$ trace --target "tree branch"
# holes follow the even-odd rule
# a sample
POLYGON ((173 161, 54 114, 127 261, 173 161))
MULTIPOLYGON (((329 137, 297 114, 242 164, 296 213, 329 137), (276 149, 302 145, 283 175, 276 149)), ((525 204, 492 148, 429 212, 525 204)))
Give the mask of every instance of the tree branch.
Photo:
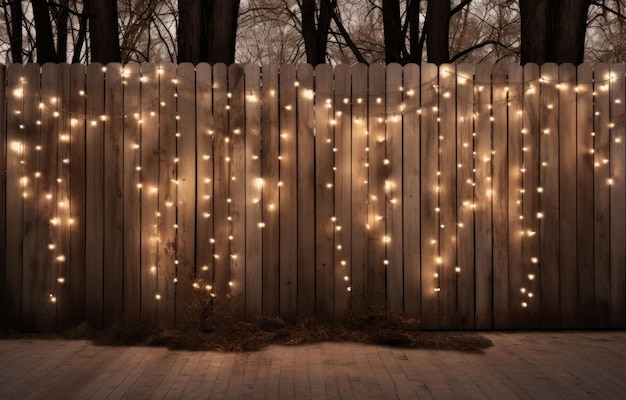
POLYGON ((333 8, 331 11, 332 15, 332 18, 335 22, 342 36, 353 53, 359 62, 364 64, 369 65, 369 64, 362 55, 355 44, 350 37, 349 33, 346 30, 337 14, 336 9, 333 8))
POLYGON ((462 10, 465 6, 469 5, 472 1, 473 0, 464 0, 451 10, 449 15, 451 17, 462 10))
POLYGON ((600 2, 591 0, 593 1, 590 1, 590 4, 599 7, 605 11, 610 13, 618 17, 618 18, 626 20, 626 15, 621 13, 622 12, 613 9, 600 2))
POLYGON ((475 45, 469 47, 458 53, 450 59, 450 63, 454 63, 455 61, 473 51, 489 45, 495 45, 499 46, 506 47, 505 45, 497 41, 489 39, 475 45))

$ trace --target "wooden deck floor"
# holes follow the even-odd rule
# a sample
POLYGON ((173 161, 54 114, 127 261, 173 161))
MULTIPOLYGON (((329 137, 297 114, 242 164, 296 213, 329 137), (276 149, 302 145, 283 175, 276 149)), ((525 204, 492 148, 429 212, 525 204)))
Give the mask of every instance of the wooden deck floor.
POLYGON ((132 347, 99 347, 85 341, 35 340, 0 340, 0 399, 272 399, 532 399, 626 399, 626 331, 609 331, 605 332, 577 332, 485 333, 496 345, 481 355, 434 351, 395 349, 375 346, 329 343, 291 347, 274 346, 255 353, 230 354, 210 352, 171 351, 160 348, 132 347))

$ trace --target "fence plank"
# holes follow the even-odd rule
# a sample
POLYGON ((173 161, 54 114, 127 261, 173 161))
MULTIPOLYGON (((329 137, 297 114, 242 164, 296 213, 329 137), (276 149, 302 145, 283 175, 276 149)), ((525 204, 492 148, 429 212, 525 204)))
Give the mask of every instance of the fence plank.
POLYGON ((440 235, 440 284, 441 288, 440 297, 441 317, 440 321, 442 329, 451 329, 457 327, 457 313, 458 295, 457 276, 455 270, 457 259, 456 243, 457 207, 457 169, 456 161, 457 141, 456 126, 456 77, 454 65, 444 64, 439 67, 439 85, 440 128, 439 137, 440 153, 439 182, 440 209, 439 213, 440 235))
POLYGON ((21 184, 22 173, 22 163, 24 156, 24 131, 21 127, 23 119, 22 109, 25 84, 22 78, 23 65, 11 64, 7 68, 7 113, 7 123, 6 196, 6 210, 11 210, 4 219, 6 224, 7 230, 6 242, 5 277, 8 327, 19 328, 22 322, 22 290, 23 278, 22 274, 23 252, 23 200, 21 184))
POLYGON ((263 275, 262 250, 263 240, 262 199, 263 183, 261 165, 261 121, 260 84, 261 75, 260 66, 250 64, 245 66, 245 92, 246 96, 245 105, 245 136, 246 202, 245 264, 246 282, 246 315, 251 316, 260 315, 262 311, 263 289, 263 275))
POLYGON ((158 98, 159 104, 155 105, 158 110, 158 198, 157 211, 159 215, 158 221, 157 266, 157 292, 160 297, 157 307, 158 311, 159 325, 166 327, 173 327, 175 322, 175 303, 174 280, 176 273, 176 267, 175 262, 178 256, 178 249, 176 249, 178 190, 176 135, 177 112, 176 107, 176 65, 169 63, 164 63, 160 65, 158 98))
POLYGON ((589 235, 594 229, 594 212, 593 205, 594 197, 592 189, 594 185, 593 154, 594 143, 592 134, 593 130, 593 67, 589 64, 578 65, 577 86, 577 181, 577 227, 578 271, 578 323, 580 328, 588 328, 593 327, 593 316, 595 305, 594 272, 593 268, 594 247, 593 240, 590 240, 589 235))
POLYGON ((280 180, 278 186, 279 191, 280 259, 280 313, 293 318, 297 313, 297 214, 296 210, 297 200, 297 146, 295 138, 297 130, 296 111, 296 69, 294 65, 286 64, 280 66, 279 83, 280 140, 279 149, 279 172, 280 180))
POLYGON ((468 329, 473 328, 475 323, 474 310, 474 276, 475 272, 474 253, 474 187, 473 124, 474 68, 470 65, 462 64, 457 66, 457 169, 457 203, 456 201, 458 223, 457 228, 457 258, 456 265, 458 278, 458 290, 459 314, 457 323, 459 328, 468 329))
POLYGON ((402 203, 404 220, 403 229, 404 264, 404 312, 410 316, 417 317, 421 312, 421 292, 420 271, 421 267, 420 218, 421 211, 420 190, 420 144, 421 134, 419 116, 421 111, 420 106, 420 69, 415 63, 404 66, 403 77, 403 84, 405 92, 403 123, 404 134, 403 141, 404 152, 402 165, 403 175, 403 194, 402 203))
POLYGON ((246 239, 245 235, 246 221, 246 183, 247 177, 245 171, 245 144, 245 102, 243 66, 237 64, 229 65, 228 74, 228 79, 230 98, 229 125, 233 156, 230 166, 230 208, 232 240, 230 242, 230 248, 231 294, 233 301, 233 313, 241 318, 245 316, 246 295, 245 291, 246 273, 246 254, 245 247, 246 239))
POLYGON ((316 232, 315 241, 316 263, 316 313, 323 318, 331 316, 334 311, 334 225, 332 220, 334 213, 334 199, 332 195, 333 173, 331 166, 333 161, 333 127, 329 124, 333 117, 332 105, 333 81, 333 70, 331 65, 321 64, 315 68, 315 125, 316 129, 315 142, 315 188, 316 232))
POLYGON ((334 273, 335 293, 335 314, 344 312, 348 305, 348 297, 349 293, 346 289, 345 277, 350 277, 351 265, 352 235, 351 196, 351 153, 352 149, 351 136, 350 98, 351 88, 351 71, 349 66, 344 63, 335 67, 334 117, 334 159, 332 166, 334 173, 334 215, 336 220, 334 244, 335 248, 335 269, 334 273))
MULTIPOLYGON (((7 307, 9 299, 7 298, 8 290, 6 286, 6 214, 3 214, 0 220, 0 289, 3 293, 0 297, 0 329, 6 329, 8 325, 7 307)), ((6 172, 7 150, 11 151, 10 146, 7 147, 8 132, 7 131, 7 91, 6 82, 8 77, 7 73, 7 69, 5 65, 0 65, 0 76, 3 80, 4 84, 0 85, 0 115, 0 127, 3 127, 3 132, 0 136, 0 171, 6 172)), ((5 174, 0 180, 0 209, 2 213, 6 213, 6 196, 7 196, 6 187, 5 174)))
MULTIPOLYGON (((196 144, 200 139, 196 130, 196 118, 201 118, 196 113, 196 79, 194 66, 190 63, 183 63, 178 65, 176 73, 177 85, 176 110, 179 118, 176 125, 177 175, 178 187, 176 245, 176 259, 179 263, 175 265, 175 323, 177 327, 186 325, 191 317, 197 317, 189 314, 188 300, 184 298, 183 293, 187 289, 190 281, 196 278, 196 265, 197 265, 195 244, 196 236, 196 210, 200 209, 196 201, 196 194, 197 186, 196 171, 202 168, 201 162, 202 158, 197 159, 196 144)), ((201 289, 205 290, 206 283, 201 289)), ((205 219, 200 220, 205 223, 205 219)))
POLYGON ((367 285, 366 287, 367 277, 368 233, 367 227, 368 223, 368 149, 367 110, 368 69, 364 64, 357 64, 352 66, 352 93, 351 98, 352 112, 352 153, 353 157, 352 164, 352 233, 351 276, 349 285, 351 300, 351 307, 354 312, 364 312, 366 307, 367 285))
POLYGON ((314 88, 313 69, 310 65, 304 64, 297 67, 298 96, 297 101, 297 138, 292 138, 297 141, 297 208, 298 232, 297 236, 298 266, 298 315, 310 315, 315 314, 315 204, 312 200, 315 196, 315 189, 314 116, 313 92, 314 88))
POLYGON ((368 238, 368 260, 367 283, 370 306, 379 309, 385 307, 386 294, 385 289, 386 264, 385 245, 383 238, 386 234, 384 217, 385 207, 384 174, 383 163, 385 155, 385 128, 384 124, 385 112, 385 68, 381 65, 372 65, 369 69, 368 127, 369 131, 369 178, 368 219, 370 227, 368 238))
MULTIPOLYGON (((140 192, 137 188, 137 184, 140 183, 141 154, 140 150, 141 138, 140 125, 134 115, 140 112, 140 65, 136 63, 128 63, 123 68, 123 78, 124 82, 123 91, 123 110, 116 112, 122 113, 123 121, 123 209, 124 216, 123 225, 124 234, 123 273, 123 317, 124 325, 132 327, 139 322, 141 313, 141 223, 140 192)), ((74 192, 74 184, 71 191, 74 192)))
POLYGON ((387 310, 400 312, 404 310, 403 279, 402 228, 403 224, 402 203, 403 184, 402 179, 402 148, 403 144, 402 125, 403 77, 401 64, 388 64, 386 70, 386 111, 385 115, 386 123, 385 160, 381 166, 385 171, 385 195, 384 199, 385 217, 385 241, 388 264, 386 270, 387 310))
POLYGON ((67 329, 69 326, 71 302, 71 294, 67 280, 69 275, 71 263, 71 246, 70 239, 71 231, 75 225, 75 221, 71 214, 70 191, 71 176, 70 172, 71 158, 71 74, 70 65, 64 63, 57 65, 57 111, 59 115, 57 119, 57 132, 64 135, 62 140, 58 140, 58 148, 57 167, 59 181, 56 185, 58 203, 56 216, 60 219, 60 224, 57 228, 56 240, 59 254, 62 258, 58 260, 56 274, 53 279, 54 290, 57 294, 56 319, 52 324, 57 330, 67 329))
POLYGON ((23 227, 24 231, 23 266, 23 315, 26 330, 42 331, 50 328, 50 314, 54 315, 55 307, 50 301, 58 294, 53 292, 53 282, 56 271, 56 262, 51 253, 47 248, 52 239, 55 229, 55 207, 57 203, 55 186, 56 180, 57 141, 56 120, 53 115, 56 111, 56 74, 56 67, 47 63, 43 69, 36 65, 26 64, 23 74, 26 84, 23 97, 23 122, 25 151, 24 158, 22 189, 24 200, 24 212, 23 227), (37 172, 41 174, 39 178, 35 178, 37 172))
POLYGON ((261 97, 262 105, 261 128, 263 154, 261 160, 262 176, 264 180, 262 203, 263 209, 263 219, 265 226, 263 233, 263 313, 269 315, 277 315, 280 311, 280 295, 279 291, 280 275, 279 265, 280 261, 279 244, 279 213, 277 208, 279 203, 279 192, 278 188, 279 176, 279 129, 278 120, 279 114, 278 91, 278 65, 264 65, 262 69, 262 88, 261 97))
POLYGON ((98 121, 98 124, 104 124, 104 146, 102 150, 104 154, 104 210, 104 244, 103 307, 104 326, 109 326, 121 323, 123 315, 123 282, 124 266, 123 262, 124 250, 124 233, 123 150, 123 122, 122 115, 118 112, 120 105, 123 105, 123 73, 121 64, 109 64, 106 69, 105 80, 105 121, 98 121))
POLYGON ((215 158, 213 150, 214 141, 212 94, 212 70, 210 64, 201 63, 196 66, 195 86, 196 90, 195 112, 196 118, 196 190, 196 210, 195 271, 196 277, 206 286, 213 287, 214 262, 213 258, 214 250, 213 235, 215 215, 213 211, 213 170, 215 162, 223 162, 223 159, 215 158))
POLYGON ((624 136, 626 132, 625 121, 625 69, 623 64, 612 64, 610 68, 611 77, 610 84, 610 130, 610 176, 612 180, 610 191, 610 264, 611 298, 610 302, 611 316, 610 326, 614 328, 624 328, 626 324, 626 251, 623 244, 626 243, 626 178, 625 174, 626 164, 626 156, 624 148, 624 136))
POLYGON ((86 231, 85 235, 86 249, 85 277, 86 281, 86 316, 89 324, 97 328, 102 327, 103 321, 103 284, 104 234, 103 230, 104 222, 104 187, 104 160, 103 155, 104 138, 103 125, 97 123, 97 117, 104 114, 105 108, 104 99, 105 91, 103 66, 99 64, 89 64, 87 68, 86 89, 87 94, 86 105, 87 124, 86 131, 86 209, 86 231))
POLYGON ((474 151, 476 152, 475 172, 475 253, 476 329, 491 329, 493 325, 493 249, 492 245, 493 235, 493 187, 492 180, 493 176, 492 149, 493 144, 492 121, 492 102, 491 67, 487 65, 477 65, 475 72, 475 76, 478 87, 475 87, 475 108, 476 112, 475 125, 474 151))
POLYGON ((577 276, 576 215, 576 187, 576 169, 571 166, 576 166, 576 113, 572 112, 576 107, 576 68, 571 64, 564 64, 559 67, 559 80, 560 84, 558 116, 559 120, 559 182, 560 258, 560 298, 561 312, 560 316, 562 328, 571 329, 577 327, 577 307, 578 291, 577 276))
POLYGON ((159 234, 158 230, 159 194, 158 178, 159 164, 158 154, 159 150, 158 126, 159 96, 158 92, 159 70, 154 63, 143 63, 141 67, 141 109, 135 116, 141 125, 141 171, 139 187, 141 199, 141 318, 143 323, 154 324, 158 322, 157 312, 158 278, 158 271, 157 244, 159 234))
POLYGON ((558 109, 558 90, 556 86, 558 79, 558 65, 549 63, 541 66, 540 118, 540 124, 539 186, 537 190, 539 201, 539 209, 543 216, 539 221, 540 234, 542 238, 539 249, 539 257, 541 264, 541 302, 542 328, 555 329, 560 327, 560 297, 559 276, 560 272, 559 257, 560 247, 559 230, 559 182, 558 178, 559 152, 559 142, 558 109))
POLYGON ((610 130, 609 126, 610 120, 610 78, 610 65, 602 63, 595 66, 594 71, 594 90, 596 94, 594 102, 594 152, 593 156, 594 162, 594 247, 595 319, 596 326, 607 326, 610 320, 610 219, 610 187, 608 183, 610 178, 610 163, 609 159, 610 153, 610 130))
POLYGON ((525 234, 522 217, 523 217, 522 193, 523 187, 523 133, 523 101, 524 91, 522 66, 515 65, 509 67, 508 78, 508 194, 509 229, 508 233, 509 255, 509 311, 511 328, 520 329, 525 326, 528 314, 522 303, 526 303, 525 295, 520 291, 525 288, 524 273, 523 246, 525 234))
POLYGON ((438 261, 440 255, 439 220, 437 210, 439 206, 439 179, 438 175, 439 167, 439 119, 437 86, 438 82, 438 68, 432 64, 422 65, 421 88, 422 108, 421 131, 421 166, 422 178, 421 223, 422 237, 421 241, 422 253, 422 310, 421 325, 427 329, 435 329, 439 327, 440 304, 440 282, 439 278, 440 268, 438 261))
POLYGON ((539 243, 541 235, 539 228, 539 206, 537 189, 539 185, 539 166, 540 140, 541 136, 539 107, 540 95, 540 74, 539 67, 535 64, 525 64, 524 69, 524 75, 525 91, 523 101, 523 127, 524 131, 522 152, 523 156, 523 166, 525 170, 523 174, 523 194, 522 198, 524 229, 537 233, 531 236, 526 235, 523 245, 523 258, 526 284, 527 308, 530 319, 528 326, 539 327, 541 322, 541 285, 539 243))
POLYGON ((86 70, 84 66, 76 64, 71 66, 71 114, 72 118, 70 124, 70 211, 72 218, 76 221, 71 230, 70 241, 70 270, 66 280, 66 284, 70 293, 70 318, 68 322, 69 326, 74 326, 85 319, 85 298, 86 294, 85 283, 85 269, 86 261, 85 256, 86 240, 86 206, 85 202, 86 190, 86 121, 85 117, 86 111, 86 70))
POLYGON ((493 175, 493 253, 494 329, 505 329, 509 327, 509 239, 508 235, 509 229, 508 191, 508 152, 507 107, 508 102, 507 95, 508 91, 507 82, 507 66, 498 64, 493 68, 493 86, 492 90, 493 96, 492 122, 493 132, 493 151, 492 155, 493 175))
POLYGON ((228 128, 228 108, 227 67, 223 64, 216 64, 213 68, 213 92, 215 151, 217 157, 214 162, 214 227, 215 237, 214 276, 215 282, 214 286, 216 294, 221 298, 225 298, 230 292, 228 284, 230 280, 229 243, 229 236, 232 235, 228 218, 230 214, 230 209, 228 201, 230 194, 230 177, 229 173, 231 160, 234 156, 231 152, 228 128))

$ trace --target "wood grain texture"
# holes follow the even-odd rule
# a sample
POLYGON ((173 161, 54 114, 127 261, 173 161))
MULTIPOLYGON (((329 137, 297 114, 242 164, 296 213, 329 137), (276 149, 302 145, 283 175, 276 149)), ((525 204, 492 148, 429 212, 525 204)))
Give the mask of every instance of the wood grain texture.
POLYGON ((559 130, 558 119, 558 90, 556 85, 559 80, 558 65, 549 63, 541 67, 542 80, 540 98, 540 125, 539 186, 537 190, 539 201, 539 209, 543 216, 539 221, 539 230, 542 238, 539 248, 539 258, 541 262, 541 302, 542 328, 555 329, 560 328, 560 263, 559 257, 560 253, 559 178, 559 138, 557 134, 559 130))
POLYGON ((577 229, 578 290, 578 327, 583 328, 594 327, 593 318, 595 307, 594 258, 594 243, 589 233, 594 231, 594 197, 592 189, 594 185, 594 167, 593 161, 594 139, 592 135, 593 129, 593 67, 589 64, 578 65, 577 78, 577 156, 577 229))
POLYGON ((576 190, 576 169, 571 167, 576 165, 577 154, 576 121, 576 114, 572 111, 576 109, 576 67, 570 64, 564 64, 559 67, 559 81, 560 85, 558 114, 559 122, 559 202, 560 274, 560 319, 562 328, 571 329, 578 326, 577 315, 578 283, 576 228, 576 211, 577 203, 575 194, 576 190))
POLYGON ((421 97, 420 82, 420 70, 418 65, 405 65, 403 72, 403 84, 405 91, 404 102, 405 106, 403 118, 403 145, 404 149, 402 162, 403 178, 403 196, 402 200, 404 221, 403 228, 404 268, 404 312, 412 316, 419 316, 421 312, 421 260, 420 225, 421 205, 420 184, 421 180, 420 161, 421 154, 420 149, 421 132, 420 125, 420 101, 421 97))
POLYGON ((310 65, 298 65, 297 70, 297 131, 295 139, 297 143, 297 218, 298 224, 297 233, 298 297, 297 301, 298 307, 297 311, 298 315, 313 315, 315 311, 315 265, 316 261, 315 244, 315 202, 311 200, 315 198, 315 155, 314 106, 313 98, 314 82, 314 71, 310 65))
POLYGON ((457 230, 457 251, 458 283, 458 321, 459 327, 470 329, 475 326, 474 311, 475 307, 474 290, 474 273, 475 269, 474 250, 474 186, 473 125, 474 67, 466 64, 457 65, 457 160, 457 217, 458 221, 457 230))
POLYGON ((426 329, 437 329, 440 325, 440 299, 441 283, 439 279, 440 267, 438 262, 440 255, 440 237, 439 218, 437 210, 439 206, 439 177, 437 173, 439 169, 439 106, 437 89, 438 81, 438 69, 436 65, 427 64, 421 66, 421 96, 422 102, 421 129, 422 133, 421 138, 421 221, 422 272, 421 276, 422 288, 422 307, 421 324, 426 329))
POLYGON ((491 329, 493 325, 493 170, 492 151, 493 147, 492 114, 492 68, 488 65, 477 65, 475 71, 475 105, 476 115, 474 122, 475 135, 474 140, 474 150, 476 154, 475 167, 475 189, 474 193, 475 215, 475 297, 476 305, 475 317, 477 329, 491 329))
POLYGON ((315 237, 316 267, 316 313, 324 317, 330 317, 334 311, 334 223, 332 219, 334 215, 333 181, 333 172, 331 167, 333 160, 333 128, 330 122, 333 118, 333 110, 332 106, 333 96, 333 70, 331 65, 321 64, 315 68, 315 95, 314 99, 316 108, 315 119, 316 134, 315 139, 315 210, 316 214, 315 237))

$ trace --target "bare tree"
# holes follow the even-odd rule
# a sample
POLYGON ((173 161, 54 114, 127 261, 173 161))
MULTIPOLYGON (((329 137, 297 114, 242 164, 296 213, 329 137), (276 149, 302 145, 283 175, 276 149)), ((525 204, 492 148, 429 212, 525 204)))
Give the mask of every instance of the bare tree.
POLYGON ((51 62, 55 63, 58 62, 57 54, 54 43, 54 39, 50 17, 49 8, 46 0, 31 0, 33 10, 36 34, 36 38, 37 62, 40 64, 51 62))

